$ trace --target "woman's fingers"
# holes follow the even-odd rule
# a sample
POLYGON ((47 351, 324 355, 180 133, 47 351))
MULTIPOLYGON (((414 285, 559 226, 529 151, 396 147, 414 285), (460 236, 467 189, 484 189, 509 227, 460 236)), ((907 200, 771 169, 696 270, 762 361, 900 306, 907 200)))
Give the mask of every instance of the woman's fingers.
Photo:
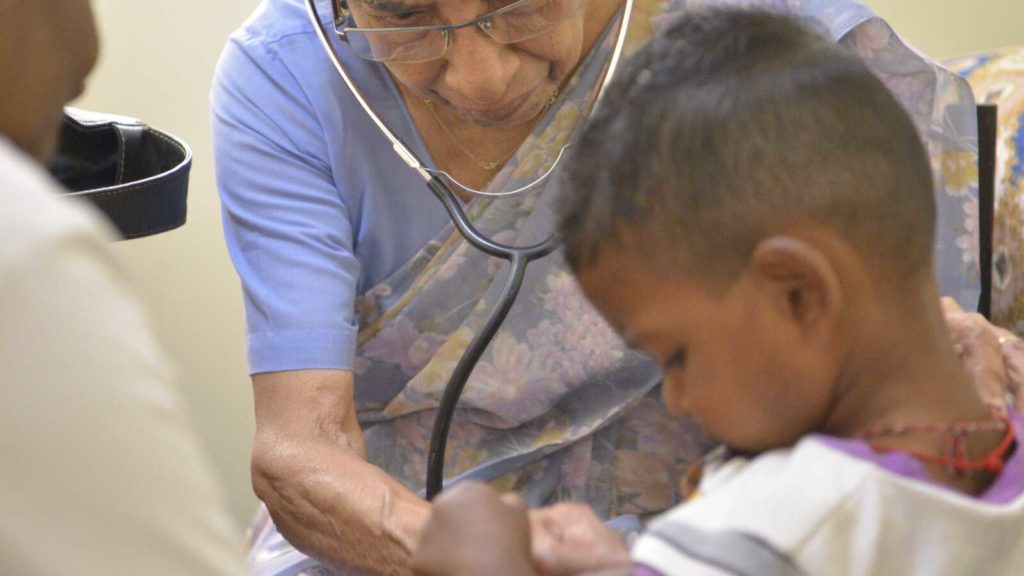
POLYGON ((944 313, 948 315, 949 314, 962 313, 963 311, 956 300, 950 297, 944 296, 940 298, 940 304, 944 313))
POLYGON ((1012 397, 1013 405, 1018 413, 1024 412, 1024 341, 1011 332, 1001 328, 995 328, 1000 342, 1008 385, 1007 391, 1012 397))
POLYGON ((505 493, 501 493, 499 497, 500 501, 512 508, 524 511, 527 511, 528 507, 524 499, 519 493, 507 492, 505 493))
POLYGON ((981 314, 964 312, 954 299, 943 297, 941 303, 953 345, 976 389, 986 403, 994 410, 1001 413, 1006 411, 1008 393, 1015 393, 1019 402, 1020 394, 1016 394, 1024 382, 1024 360, 1019 349, 1010 342, 1013 334, 992 325, 981 314))

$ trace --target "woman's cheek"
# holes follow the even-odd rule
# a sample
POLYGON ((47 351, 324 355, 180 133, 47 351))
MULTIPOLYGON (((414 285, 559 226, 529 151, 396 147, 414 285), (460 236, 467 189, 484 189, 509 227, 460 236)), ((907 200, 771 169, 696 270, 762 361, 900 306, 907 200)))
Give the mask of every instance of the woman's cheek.
POLYGON ((431 98, 431 88, 443 70, 443 59, 435 62, 427 62, 411 64, 385 64, 388 69, 397 81, 421 98, 431 98))
POLYGON ((546 35, 533 39, 528 43, 523 43, 521 49, 535 57, 551 63, 550 77, 557 82, 563 79, 574 70, 580 59, 582 51, 582 26, 575 27, 571 32, 546 35))

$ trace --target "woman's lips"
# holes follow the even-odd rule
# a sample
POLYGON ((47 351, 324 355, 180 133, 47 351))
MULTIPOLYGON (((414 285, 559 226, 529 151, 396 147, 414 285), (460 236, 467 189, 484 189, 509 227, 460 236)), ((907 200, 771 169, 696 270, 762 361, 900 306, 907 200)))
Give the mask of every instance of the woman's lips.
POLYGON ((508 101, 497 106, 484 109, 464 108, 459 108, 460 114, 467 118, 481 120, 486 122, 495 123, 508 119, 521 109, 525 105, 536 90, 536 85, 535 87, 508 101))

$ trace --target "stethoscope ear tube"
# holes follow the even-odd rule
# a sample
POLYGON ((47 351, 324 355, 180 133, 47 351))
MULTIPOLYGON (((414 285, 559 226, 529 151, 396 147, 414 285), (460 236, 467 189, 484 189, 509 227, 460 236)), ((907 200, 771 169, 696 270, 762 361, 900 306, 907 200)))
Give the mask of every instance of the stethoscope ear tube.
POLYGON ((320 20, 314 0, 306 0, 307 14, 313 26, 315 32, 326 54, 337 72, 365 112, 391 144, 396 153, 407 165, 421 176, 428 183, 433 177, 425 168, 423 164, 404 142, 388 128, 372 108, 358 87, 345 68, 339 56, 330 42, 326 29, 320 20))
MULTIPOLYGON (((401 139, 397 137, 377 115, 350 76, 327 35, 327 31, 319 18, 314 0, 306 0, 307 12, 319 39, 332 64, 362 108, 391 144, 397 155, 424 179, 428 187, 443 205, 459 233, 475 248, 491 256, 507 260, 510 264, 510 271, 502 291, 484 325, 472 340, 457 364, 447 384, 439 405, 433 429, 428 457, 428 468, 425 491, 427 499, 431 499, 443 489, 444 463, 448 436, 459 399, 472 372, 509 313, 520 290, 529 263, 549 255, 557 248, 557 239, 554 233, 542 242, 527 246, 510 246, 497 242, 481 233, 468 219, 457 196, 442 178, 430 171, 401 139)), ((633 0, 626 0, 617 40, 594 105, 598 105, 619 62, 632 11, 633 0)))

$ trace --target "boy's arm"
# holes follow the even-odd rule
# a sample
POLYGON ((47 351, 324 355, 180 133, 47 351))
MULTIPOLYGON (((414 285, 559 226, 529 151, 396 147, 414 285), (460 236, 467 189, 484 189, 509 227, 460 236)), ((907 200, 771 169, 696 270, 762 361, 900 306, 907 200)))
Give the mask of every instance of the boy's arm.
POLYGON ((530 527, 527 509, 521 499, 504 498, 484 484, 469 482, 445 492, 435 500, 431 516, 421 536, 412 560, 412 567, 415 574, 422 576, 469 576, 485 574, 489 576, 537 576, 530 558, 530 527))

